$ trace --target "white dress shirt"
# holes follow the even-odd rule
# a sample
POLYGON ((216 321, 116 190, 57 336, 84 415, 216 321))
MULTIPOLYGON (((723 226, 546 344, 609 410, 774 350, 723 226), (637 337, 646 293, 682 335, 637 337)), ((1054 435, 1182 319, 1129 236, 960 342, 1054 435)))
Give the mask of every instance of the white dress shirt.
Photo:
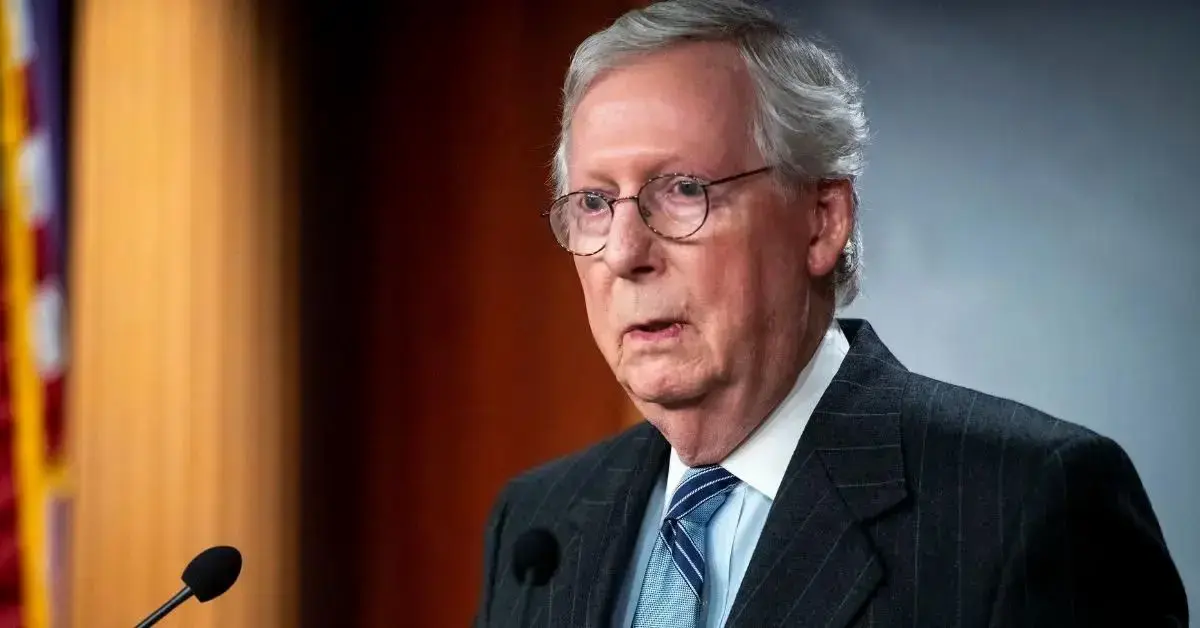
MULTIPOLYGON (((849 344, 835 318, 814 355, 787 396, 751 436, 719 464, 742 481, 728 496, 725 502, 710 521, 705 542, 706 569, 703 600, 705 611, 702 625, 710 628, 724 625, 789 463, 811 414, 836 374, 849 350, 849 344)), ((613 627, 620 628, 631 626, 648 562, 669 504, 667 486, 673 494, 687 469, 673 448, 667 470, 651 494, 632 562, 614 612, 613 627)))

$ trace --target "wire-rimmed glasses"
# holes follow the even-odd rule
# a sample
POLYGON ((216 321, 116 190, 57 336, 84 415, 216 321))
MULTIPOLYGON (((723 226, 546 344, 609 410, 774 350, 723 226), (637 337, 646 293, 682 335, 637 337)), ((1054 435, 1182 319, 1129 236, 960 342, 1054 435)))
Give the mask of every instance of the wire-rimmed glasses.
POLYGON ((635 201, 640 216, 646 226, 659 236, 673 240, 684 239, 696 233, 706 222, 710 207, 708 190, 713 186, 734 181, 770 170, 769 166, 710 181, 691 174, 669 173, 655 176, 642 185, 636 195, 622 198, 611 198, 599 192, 586 190, 569 193, 558 198, 541 214, 548 219, 556 240, 561 247, 574 255, 583 256, 595 255, 605 247, 613 218, 615 205, 623 201, 635 201))

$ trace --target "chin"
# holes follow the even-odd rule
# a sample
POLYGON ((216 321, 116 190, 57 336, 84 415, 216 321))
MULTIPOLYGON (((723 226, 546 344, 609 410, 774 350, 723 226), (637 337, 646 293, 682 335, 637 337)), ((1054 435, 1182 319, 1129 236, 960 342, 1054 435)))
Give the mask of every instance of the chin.
POLYGON ((652 369, 640 368, 632 370, 625 380, 625 387, 634 398, 635 403, 646 404, 665 409, 675 409, 695 404, 706 395, 708 387, 707 379, 687 372, 685 368, 668 368, 658 367, 652 369))
POLYGON ((636 403, 669 410, 680 409, 694 405, 702 395, 697 393, 690 387, 677 386, 657 387, 641 387, 631 384, 628 388, 636 403))

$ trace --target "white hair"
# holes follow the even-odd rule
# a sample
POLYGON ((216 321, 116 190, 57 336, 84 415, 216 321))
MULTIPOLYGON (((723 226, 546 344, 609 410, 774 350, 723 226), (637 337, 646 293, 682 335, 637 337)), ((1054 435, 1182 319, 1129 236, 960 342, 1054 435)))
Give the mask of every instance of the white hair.
MULTIPOLYGON (((820 179, 849 179, 852 183, 864 168, 864 150, 869 133, 857 83, 833 52, 793 33, 764 8, 739 0, 665 0, 625 14, 608 27, 588 37, 575 51, 564 83, 560 138, 553 163, 552 184, 557 194, 567 193, 567 145, 573 113, 590 84, 597 76, 634 56, 661 50, 681 43, 699 41, 727 42, 737 47, 755 86, 758 112, 752 126, 755 142, 764 157, 787 182, 820 179)), ((860 288, 862 241, 857 218, 858 192, 853 193, 853 230, 833 272, 833 282, 839 307, 851 304, 860 288)))

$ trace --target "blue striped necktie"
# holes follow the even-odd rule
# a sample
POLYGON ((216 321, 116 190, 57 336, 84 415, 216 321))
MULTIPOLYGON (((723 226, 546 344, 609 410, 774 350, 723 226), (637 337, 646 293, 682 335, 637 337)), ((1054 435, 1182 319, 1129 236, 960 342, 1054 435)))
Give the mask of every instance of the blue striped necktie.
POLYGON ((704 555, 707 526, 711 518, 724 502, 728 494, 740 481, 719 465, 693 468, 685 474, 673 496, 667 513, 660 528, 641 587, 640 595, 632 624, 632 628, 697 628, 703 625, 701 615, 706 563, 704 555))

